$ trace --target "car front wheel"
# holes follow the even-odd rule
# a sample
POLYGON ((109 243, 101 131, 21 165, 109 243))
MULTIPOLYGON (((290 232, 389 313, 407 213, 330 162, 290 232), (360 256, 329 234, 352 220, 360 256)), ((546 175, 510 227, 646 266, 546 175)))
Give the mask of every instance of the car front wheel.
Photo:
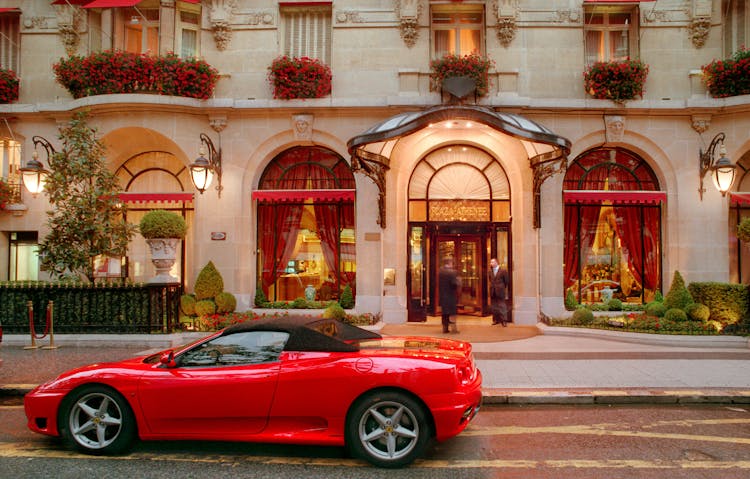
POLYGON ((81 451, 90 454, 115 454, 123 452, 129 448, 135 437, 136 428, 133 414, 128 404, 120 394, 109 388, 101 386, 87 386, 71 394, 65 401, 61 410, 60 423, 63 437, 81 451))
POLYGON ((352 455, 362 458, 379 467, 393 468, 408 465, 422 454, 431 437, 431 428, 423 406, 407 394, 393 391, 372 394, 357 402, 348 415, 346 437, 346 441, 352 455))

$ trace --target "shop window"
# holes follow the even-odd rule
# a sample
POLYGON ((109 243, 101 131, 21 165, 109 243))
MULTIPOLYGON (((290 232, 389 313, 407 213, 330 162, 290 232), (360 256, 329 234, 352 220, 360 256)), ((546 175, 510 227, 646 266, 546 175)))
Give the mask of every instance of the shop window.
POLYGON ((587 65, 600 61, 621 61, 631 58, 637 58, 638 34, 638 25, 639 17, 637 3, 630 6, 624 7, 602 6, 593 6, 585 5, 584 10, 584 27, 585 61, 587 65))
POLYGON ((296 147, 279 154, 267 167, 253 196, 258 202, 258 281, 269 300, 290 301, 300 298, 323 300, 337 299, 347 284, 355 293, 356 282, 354 178, 347 162, 333 151, 318 147, 296 147))
POLYGON ((38 280, 39 266, 38 243, 38 233, 35 231, 20 231, 9 233, 9 248, 8 279, 11 281, 34 281, 38 280))
POLYGON ((465 55, 475 53, 484 54, 484 33, 485 29, 484 6, 477 4, 436 4, 431 6, 431 25, 432 55, 435 59, 440 58, 447 54, 465 55))
POLYGON ((20 142, 7 138, 0 138, 1 171, 0 176, 10 188, 13 194, 11 203, 21 203, 21 198, 22 183, 20 174, 21 160, 21 146, 20 142))
POLYGON ((329 65, 331 60, 332 16, 331 2, 322 2, 316 5, 313 1, 301 6, 298 2, 288 2, 288 4, 280 3, 281 28, 282 42, 281 40, 283 54, 292 57, 305 57, 315 58, 329 65))
POLYGON ((12 70, 20 75, 19 69, 20 63, 20 11, 13 10, 0 13, 0 67, 12 70))
POLYGON ((750 217, 750 153, 746 153, 737 162, 737 174, 738 178, 735 182, 734 192, 730 193, 729 228, 729 280, 734 283, 746 284, 750 283, 750 244, 739 240, 737 236, 737 226, 744 219, 750 217))
POLYGON ((584 153, 569 166, 564 181, 564 273, 565 295, 571 290, 580 303, 597 303, 615 297, 625 302, 643 303, 651 301, 661 285, 661 200, 658 182, 651 168, 641 159, 626 150, 601 148, 584 153), (609 192, 631 192, 626 196, 613 194, 609 192))

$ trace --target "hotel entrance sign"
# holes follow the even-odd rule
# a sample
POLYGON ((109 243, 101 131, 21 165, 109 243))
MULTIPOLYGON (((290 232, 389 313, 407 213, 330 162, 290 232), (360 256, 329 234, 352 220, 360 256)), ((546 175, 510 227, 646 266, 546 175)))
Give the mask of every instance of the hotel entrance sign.
POLYGON ((449 221, 472 222, 490 221, 490 207, 489 202, 478 200, 432 200, 429 204, 429 221, 449 221))

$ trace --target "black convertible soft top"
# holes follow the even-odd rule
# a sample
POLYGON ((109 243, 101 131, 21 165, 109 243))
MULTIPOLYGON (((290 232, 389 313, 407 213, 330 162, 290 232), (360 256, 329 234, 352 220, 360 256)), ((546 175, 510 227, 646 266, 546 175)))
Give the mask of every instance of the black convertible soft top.
POLYGON ((291 315, 274 318, 266 318, 248 321, 228 327, 224 332, 223 335, 249 331, 277 331, 289 333, 289 338, 284 348, 285 351, 353 352, 359 350, 359 346, 355 341, 364 340, 381 339, 382 335, 333 319, 325 319, 291 315))

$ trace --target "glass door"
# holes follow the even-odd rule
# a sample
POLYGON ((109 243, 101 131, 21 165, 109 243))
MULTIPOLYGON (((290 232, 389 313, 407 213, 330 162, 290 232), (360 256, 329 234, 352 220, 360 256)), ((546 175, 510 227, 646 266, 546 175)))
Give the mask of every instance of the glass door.
MULTIPOLYGON (((475 315, 482 315, 482 293, 481 295, 483 265, 481 251, 481 237, 464 235, 446 235, 437 237, 437 265, 443 264, 443 259, 449 257, 453 258, 454 266, 457 270, 461 285, 459 289, 458 306, 458 314, 475 315)), ((436 287, 435 304, 439 307, 439 292, 436 287)), ((437 275, 438 268, 434 271, 437 275)))
POLYGON ((425 281, 427 268, 426 261, 426 243, 425 228, 422 226, 411 226, 409 234, 409 245, 408 282, 409 292, 408 321, 421 322, 426 321, 426 292, 428 286, 425 281))

